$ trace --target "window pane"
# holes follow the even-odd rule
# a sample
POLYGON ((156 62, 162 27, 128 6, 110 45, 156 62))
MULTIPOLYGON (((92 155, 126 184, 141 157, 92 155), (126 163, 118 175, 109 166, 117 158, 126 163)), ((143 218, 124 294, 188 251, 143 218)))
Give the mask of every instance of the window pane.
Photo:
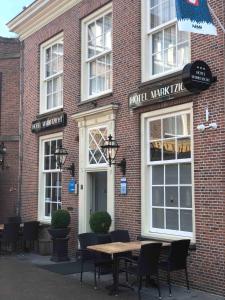
POLYGON ((58 175, 58 173, 52 173, 52 186, 59 186, 58 175))
POLYGON ((103 34, 103 17, 99 19, 96 21, 96 37, 102 36, 103 34))
POLYGON ((48 80, 50 81, 47 81, 47 93, 48 95, 52 93, 52 80, 48 80))
POLYGON ((164 23, 169 21, 175 18, 175 0, 167 0, 162 3, 162 22, 164 23))
POLYGON ((103 36, 99 36, 101 37, 97 37, 96 40, 96 47, 95 49, 96 51, 95 55, 97 55, 103 52, 104 52, 105 48, 104 50, 104 41, 103 36))
POLYGON ((178 153, 177 158, 180 159, 190 158, 191 156, 191 143, 190 138, 181 138, 183 139, 178 139, 177 144, 178 142, 178 153))
POLYGON ((51 214, 54 214, 52 213, 58 209, 58 207, 57 203, 52 203, 52 209, 51 214))
POLYGON ((188 164, 181 164, 180 167, 180 184, 192 184, 191 168, 191 164, 190 163, 188 164))
POLYGON ((94 56, 95 56, 95 40, 90 40, 92 41, 88 42, 88 58, 90 58, 94 56))
POLYGON ((176 28, 177 27, 173 26, 171 27, 170 27, 164 30, 164 49, 169 48, 173 48, 176 44, 176 28))
POLYGON ((46 142, 44 143, 45 147, 44 154, 47 155, 51 154, 50 153, 50 142, 46 142))
POLYGON ((152 190, 152 205, 155 206, 164 206, 164 187, 153 187, 152 190))
POLYGON ((190 135, 190 114, 182 114, 184 115, 180 115, 176 117, 177 127, 177 136, 186 136, 190 135))
POLYGON ((113 55, 109 54, 107 55, 106 56, 106 71, 111 71, 112 67, 112 56, 113 55))
POLYGON ((152 52, 153 54, 155 53, 162 52, 163 48, 163 33, 161 32, 159 32, 152 35, 152 50, 153 48, 152 52))
POLYGON ((152 213, 152 226, 155 228, 164 228, 164 209, 158 208, 153 208, 152 213))
POLYGON ((170 49, 165 50, 164 55, 164 71, 168 71, 171 70, 176 67, 176 48, 174 47, 172 48, 168 48, 170 49))
POLYGON ((92 95, 96 94, 96 78, 94 78, 90 80, 89 94, 92 95))
POLYGON ((45 52, 45 60, 47 64, 51 59, 51 47, 49 48, 47 48, 45 52))
POLYGON ((101 76, 98 76, 97 79, 97 93, 101 92, 105 90, 105 75, 101 76))
POLYGON ((58 46, 58 69, 59 73, 61 71, 63 71, 63 43, 59 43, 58 46))
POLYGON ((108 90, 112 88, 112 76, 111 72, 107 72, 109 73, 106 73, 106 90, 108 90))
POLYGON ((161 120, 158 120, 150 122, 150 140, 156 140, 161 139, 161 120))
POLYGON ((46 217, 50 217, 50 213, 51 209, 50 210, 51 204, 49 203, 45 203, 45 215, 46 217))
POLYGON ((56 150, 56 140, 52 141, 51 142, 51 153, 53 156, 56 150))
POLYGON ((56 160, 54 156, 52 154, 51 159, 51 167, 50 167, 52 170, 57 169, 56 166, 56 160))
POLYGON ((47 186, 50 187, 51 185, 51 173, 46 173, 46 188, 47 186))
POLYGON ((153 166, 152 169, 152 184, 155 185, 163 185, 164 183, 164 166, 153 166))
POLYGON ((153 161, 160 161, 162 158, 162 143, 160 142, 154 142, 150 143, 150 160, 153 161))
POLYGON ((166 209, 166 229, 175 230, 179 230, 178 221, 178 210, 168 209, 166 209))
POLYGON ((175 137, 175 117, 169 117, 171 118, 167 118, 163 119, 163 138, 168 138, 175 137))
POLYGON ((111 13, 107 15, 106 15, 104 19, 104 37, 105 43, 104 41, 105 46, 105 50, 109 50, 112 49, 112 38, 111 34, 112 28, 112 15, 111 13))
POLYGON ((163 143, 163 160, 171 160, 176 158, 175 144, 175 140, 173 139, 174 140, 170 139, 172 140, 165 140, 163 143))
POLYGON ((183 231, 192 232, 193 228, 192 230, 192 211, 190 210, 181 210, 180 213, 180 222, 181 230, 183 231))
POLYGON ((45 76, 46 78, 50 76, 51 74, 51 63, 47 63, 45 67, 46 71, 45 72, 45 76))
POLYGON ((165 166, 166 178, 166 184, 178 184, 178 165, 174 165, 176 164, 172 165, 167 165, 165 166))
POLYGON ((106 72, 106 57, 105 56, 101 57, 101 58, 97 60, 97 73, 98 75, 103 74, 106 72))
POLYGON ((51 201, 51 188, 45 188, 45 200, 46 202, 51 201))
POLYGON ((192 187, 188 187, 184 186, 186 187, 180 187, 180 207, 187 208, 192 208, 192 187))
POLYGON ((182 43, 189 40, 189 33, 184 31, 177 30, 178 38, 178 43, 182 43))
POLYGON ((154 28, 158 26, 162 23, 162 19, 160 13, 160 6, 157 6, 153 8, 150 11, 150 18, 151 22, 150 23, 150 28, 154 28))
POLYGON ((169 207, 178 207, 178 187, 165 187, 166 201, 166 206, 169 207))
POLYGON ((50 164, 49 166, 50 160, 49 158, 51 157, 45 157, 44 160, 44 170, 49 170, 50 168, 50 164))
POLYGON ((96 39, 95 38, 95 22, 94 22, 88 25, 88 41, 96 39))
POLYGON ((186 43, 178 45, 178 50, 177 57, 178 61, 177 62, 178 66, 182 66, 186 64, 190 61, 190 55, 189 44, 187 41, 186 43))
POLYGON ((155 55, 153 55, 152 60, 152 69, 153 75, 159 74, 163 72, 163 58, 162 53, 158 53, 155 55))
POLYGON ((90 77, 92 77, 96 76, 96 61, 92 62, 90 64, 90 77))

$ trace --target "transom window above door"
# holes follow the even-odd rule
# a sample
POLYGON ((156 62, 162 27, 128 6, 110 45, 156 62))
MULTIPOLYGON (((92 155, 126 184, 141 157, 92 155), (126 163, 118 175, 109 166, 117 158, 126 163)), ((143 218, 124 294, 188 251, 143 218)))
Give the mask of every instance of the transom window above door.
POLYGON ((52 39, 41 46, 41 80, 40 84, 41 88, 40 99, 40 112, 42 113, 54 110, 60 108, 62 108, 63 104, 63 39, 61 34, 60 36, 52 39))
POLYGON ((142 17, 142 22, 144 23, 142 35, 143 49, 143 56, 142 69, 143 81, 153 78, 182 69, 182 67, 190 61, 190 35, 186 32, 179 31, 177 25, 175 6, 175 0, 144 0, 143 2, 145 7, 144 12, 145 16, 142 17))
POLYGON ((97 127, 99 128, 95 128, 89 129, 88 142, 88 161, 90 165, 99 165, 106 164, 107 162, 101 147, 104 143, 104 142, 107 138, 108 134, 108 130, 107 127, 97 127))

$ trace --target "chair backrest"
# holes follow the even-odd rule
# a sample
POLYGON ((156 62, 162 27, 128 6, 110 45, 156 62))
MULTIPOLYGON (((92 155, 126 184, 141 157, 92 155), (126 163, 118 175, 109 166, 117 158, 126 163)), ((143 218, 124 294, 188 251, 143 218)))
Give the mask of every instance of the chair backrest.
POLYGON ((171 245, 168 257, 168 262, 170 266, 170 269, 177 270, 182 269, 186 267, 186 262, 188 254, 189 247, 190 245, 190 240, 188 239, 186 239, 184 240, 173 241, 171 244, 171 245))
POLYGON ((83 233, 78 235, 78 239, 80 244, 80 248, 82 249, 86 249, 88 247, 86 246, 96 245, 97 243, 97 237, 95 233, 83 233))
POLYGON ((19 236, 20 227, 20 223, 7 223, 9 224, 4 224, 4 231, 3 229, 2 239, 7 242, 16 242, 18 240, 19 236))
POLYGON ((8 223, 21 223, 22 221, 20 216, 11 216, 13 217, 8 217, 8 223))
POLYGON ((116 230, 111 232, 110 233, 110 234, 112 242, 130 242, 130 238, 128 230, 116 230))
POLYGON ((140 254, 138 260, 138 275, 147 275, 156 274, 158 271, 158 267, 160 254, 160 250, 162 245, 162 243, 152 243, 148 244, 142 245, 140 252, 140 254))
POLYGON ((39 230, 39 222, 37 221, 28 221, 30 222, 25 222, 23 228, 23 240, 32 241, 38 240, 39 230))

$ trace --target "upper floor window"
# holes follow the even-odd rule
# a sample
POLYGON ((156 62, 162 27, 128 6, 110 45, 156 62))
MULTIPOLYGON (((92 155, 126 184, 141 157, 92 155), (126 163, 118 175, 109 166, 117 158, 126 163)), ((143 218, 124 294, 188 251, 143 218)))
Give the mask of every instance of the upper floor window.
POLYGON ((108 5, 96 13, 95 13, 84 20, 82 24, 83 34, 82 39, 83 37, 82 62, 82 100, 85 100, 111 92, 112 88, 112 18, 111 5, 108 5))
POLYGON ((177 25, 175 7, 175 0, 143 0, 143 14, 147 14, 142 19, 143 24, 142 41, 143 46, 142 67, 142 75, 143 81, 179 70, 190 61, 190 42, 189 33, 179 31, 177 25))
POLYGON ((43 113, 57 109, 63 107, 63 41, 62 34, 52 39, 41 46, 41 89, 40 98, 41 96, 40 103, 40 112, 43 113))

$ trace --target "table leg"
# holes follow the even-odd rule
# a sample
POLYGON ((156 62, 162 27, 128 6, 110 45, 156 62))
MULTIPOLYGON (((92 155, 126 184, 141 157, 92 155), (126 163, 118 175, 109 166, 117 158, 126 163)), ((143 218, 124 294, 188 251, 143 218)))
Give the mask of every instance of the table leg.
POLYGON ((118 280, 119 272, 118 260, 118 256, 119 255, 115 254, 113 256, 113 284, 112 288, 110 292, 110 295, 113 295, 118 296, 118 292, 119 278, 118 280))

